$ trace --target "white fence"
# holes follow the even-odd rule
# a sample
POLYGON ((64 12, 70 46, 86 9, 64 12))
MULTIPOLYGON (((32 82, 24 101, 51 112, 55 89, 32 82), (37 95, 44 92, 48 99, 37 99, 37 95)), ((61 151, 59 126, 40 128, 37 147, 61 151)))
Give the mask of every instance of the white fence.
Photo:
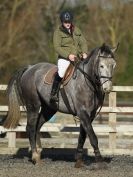
MULTIPOLYGON (((127 134, 133 136, 133 124, 127 125, 117 125, 117 113, 133 113, 133 107, 118 107, 116 106, 117 100, 117 92, 133 92, 133 86, 114 86, 112 91, 109 95, 109 107, 103 107, 101 111, 102 112, 107 113, 109 114, 108 125, 94 125, 94 129, 97 134, 104 133, 106 134, 107 132, 109 135, 109 139, 108 150, 107 148, 105 152, 108 152, 112 154, 119 153, 117 154, 122 154, 124 153, 129 154, 133 154, 133 144, 131 144, 131 146, 132 148, 124 150, 125 149, 117 149, 116 145, 117 139, 117 135, 120 134, 127 134)), ((10 130, 4 129, 1 125, 0 127, 0 131, 3 132, 7 132, 8 136, 8 149, 12 149, 16 147, 16 132, 25 132, 25 126, 24 124, 20 126, 19 126, 15 129, 8 129, 10 130)), ((41 132, 57 132, 61 133, 64 128, 64 126, 63 125, 55 123, 47 123, 42 127, 41 132)), ((7 112, 8 110, 8 106, 0 106, 0 112, 7 112)), ((5 85, 0 85, 0 90, 5 90, 7 86, 5 85)), ((68 124, 69 125, 65 125, 65 127, 72 127, 76 127, 76 125, 72 125, 68 124)), ((74 134, 76 132, 72 132, 71 128, 70 129, 72 134, 73 133, 74 134)), ((25 111, 22 109, 21 107, 21 111, 25 111)))

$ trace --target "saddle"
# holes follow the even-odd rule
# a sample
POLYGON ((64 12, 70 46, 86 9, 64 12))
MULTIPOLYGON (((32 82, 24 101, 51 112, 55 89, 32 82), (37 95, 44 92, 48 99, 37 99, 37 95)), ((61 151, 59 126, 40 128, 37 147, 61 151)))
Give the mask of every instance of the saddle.
MULTIPOLYGON (((48 70, 44 77, 44 83, 51 85, 53 83, 54 77, 58 70, 57 66, 54 66, 48 70)), ((70 64, 67 70, 66 71, 66 72, 62 80, 62 84, 64 85, 68 85, 67 84, 73 75, 75 68, 75 66, 71 64, 70 64)))

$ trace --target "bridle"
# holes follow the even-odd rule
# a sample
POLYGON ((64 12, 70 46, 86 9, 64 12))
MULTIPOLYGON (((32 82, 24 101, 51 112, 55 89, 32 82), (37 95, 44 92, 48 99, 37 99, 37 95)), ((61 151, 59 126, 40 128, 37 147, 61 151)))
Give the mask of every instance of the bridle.
MULTIPOLYGON (((86 65, 89 61, 89 59, 91 56, 86 59, 83 59, 83 68, 79 67, 79 65, 82 61, 81 62, 81 58, 78 57, 76 62, 74 61, 70 61, 71 63, 75 68, 74 74, 75 72, 75 71, 79 70, 83 75, 86 83, 90 89, 94 89, 92 90, 94 91, 99 101, 98 100, 98 105, 97 110, 99 106, 99 108, 98 112, 95 114, 95 118, 98 115, 103 105, 105 94, 102 90, 101 87, 104 83, 101 84, 100 80, 101 78, 105 78, 108 79, 104 82, 108 82, 107 81, 112 79, 112 77, 109 77, 101 75, 100 76, 95 73, 94 73, 95 75, 94 80, 90 75, 85 72, 85 63, 86 65), (90 82, 92 86, 90 86, 89 82, 88 84, 88 80, 90 82), (85 60, 87 61, 84 61, 85 60)), ((65 103, 67 107, 71 114, 75 115, 72 110, 66 95, 64 89, 62 89, 62 95, 65 95, 65 103)), ((99 58, 104 56, 98 55, 98 63, 100 59, 99 58)), ((98 64, 96 61, 97 67, 98 67, 99 62, 98 64)), ((73 74, 73 79, 75 79, 75 77, 73 74)), ((96 97, 94 97, 94 103, 96 98, 96 97)), ((111 58, 113 57, 109 57, 107 58, 111 58)), ((77 73, 76 71, 76 75, 77 77, 77 73)))
MULTIPOLYGON (((101 87, 103 84, 103 82, 101 86, 100 78, 105 78, 110 79, 111 81, 112 77, 108 77, 100 75, 100 77, 98 75, 98 79, 96 74, 95 76, 95 79, 93 80, 92 76, 91 76, 85 72, 85 67, 84 69, 85 64, 87 64, 89 60, 88 61, 88 57, 85 62, 83 59, 83 68, 79 67, 79 64, 82 62, 80 58, 77 58, 79 59, 75 62, 71 61, 71 64, 75 67, 75 71, 79 70, 83 75, 86 83, 90 89, 94 89, 92 90, 94 91, 99 101, 98 100, 98 105, 99 109, 95 116, 96 117, 99 113, 103 105, 105 94, 102 90, 101 87), (88 80, 90 82, 92 86, 90 86, 89 82, 88 84, 88 80), (99 87, 100 85, 100 89, 99 87)), ((75 114, 71 108, 71 107, 67 98, 67 96, 64 89, 62 87, 61 92, 62 97, 64 97, 64 101, 68 109, 73 116, 75 116, 75 114)), ((99 62, 99 58, 101 57, 99 54, 98 58, 98 62, 99 62)), ((96 98, 96 97, 94 97, 94 103, 96 98)), ((98 63, 96 61, 96 63, 98 67, 98 63)), ((77 73, 76 71, 76 75, 77 77, 77 73)), ((74 80, 74 76, 73 74, 73 78, 74 80)))
MULTIPOLYGON (((105 94, 105 92, 104 94, 101 88, 104 83, 110 80, 111 82, 112 80, 112 76, 110 77, 102 75, 101 75, 94 73, 94 82, 91 76, 84 71, 85 70, 84 67, 85 63, 89 63, 87 62, 89 61, 83 63, 83 69, 82 69, 79 67, 76 68, 84 75, 84 76, 86 83, 88 86, 89 88, 90 86, 87 81, 88 80, 92 85, 96 94, 99 99, 99 107, 100 105, 99 110, 96 114, 95 117, 98 115, 101 110, 101 109, 103 105, 105 94), (108 79, 101 84, 100 79, 102 78, 105 78, 108 79), (100 86, 100 90, 99 88, 100 86)), ((96 63, 97 69, 98 72, 99 60, 100 62, 100 57, 109 58, 111 58, 115 59, 112 57, 107 57, 99 55, 98 54, 98 58, 96 63)))
MULTIPOLYGON (((83 58, 81 61, 81 59, 77 60, 79 61, 75 63, 76 62, 70 62, 75 66, 75 70, 79 69, 78 70, 84 75, 85 81, 86 79, 91 82, 92 86, 95 88, 97 83, 98 86, 102 86, 105 82, 110 81, 112 81, 112 76, 110 77, 94 73, 95 79, 95 81, 93 81, 92 77, 84 71, 85 69, 84 70, 85 64, 87 64, 89 60, 88 59, 89 58, 85 59, 86 60, 88 61, 86 62, 85 60, 85 63, 83 58), (83 68, 82 70, 79 66, 79 63, 83 61, 84 63, 83 64, 83 68), (105 81, 101 84, 100 79, 103 78, 108 79, 105 81)), ((115 59, 112 57, 107 57, 106 55, 106 57, 99 54, 98 57, 96 64, 97 66, 97 72, 98 70, 98 66, 99 66, 98 62, 99 62, 101 57, 104 58, 109 58, 107 59, 111 58, 115 59)))

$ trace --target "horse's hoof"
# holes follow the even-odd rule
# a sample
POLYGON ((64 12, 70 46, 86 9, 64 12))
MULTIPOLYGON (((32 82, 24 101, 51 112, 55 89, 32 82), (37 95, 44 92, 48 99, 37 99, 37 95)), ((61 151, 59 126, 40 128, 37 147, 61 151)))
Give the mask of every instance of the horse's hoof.
POLYGON ((32 159, 31 161, 33 165, 36 165, 36 160, 32 159))
POLYGON ((35 164, 40 164, 41 163, 40 154, 41 153, 33 152, 32 157, 32 162, 35 166, 35 164))
POLYGON ((32 163, 35 165, 39 165, 43 164, 43 161, 41 159, 35 160, 37 159, 32 159, 32 163))
POLYGON ((40 159, 40 160, 35 162, 34 164, 33 162, 34 165, 39 166, 43 165, 43 161, 40 159))
POLYGON ((80 168, 84 167, 84 162, 81 160, 77 160, 75 164, 75 168, 80 168))

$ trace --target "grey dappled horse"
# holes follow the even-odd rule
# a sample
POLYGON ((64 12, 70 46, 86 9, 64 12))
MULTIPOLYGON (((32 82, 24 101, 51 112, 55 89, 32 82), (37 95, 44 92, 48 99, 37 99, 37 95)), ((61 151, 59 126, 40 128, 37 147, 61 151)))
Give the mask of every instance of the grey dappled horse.
MULTIPOLYGON (((102 107, 104 97, 104 93, 109 93, 112 88, 112 76, 116 63, 114 59, 114 53, 117 47, 115 48, 111 48, 104 44, 102 46, 97 48, 92 51, 88 58, 80 62, 76 69, 76 77, 71 79, 64 89, 68 98, 69 104, 73 113, 80 118, 80 131, 76 155, 76 167, 82 166, 82 160, 83 146, 85 142, 87 134, 89 136, 90 142, 94 150, 95 156, 97 161, 101 161, 102 158, 99 149, 98 145, 98 141, 92 126, 92 122, 95 118, 96 112, 101 105, 102 107)), ((50 68, 55 65, 48 63, 40 63, 38 64, 32 65, 24 68, 18 71, 12 78, 9 83, 8 88, 9 110, 8 115, 4 123, 4 127, 9 128, 15 128, 18 124, 20 116, 20 105, 19 100, 26 106, 27 114, 27 125, 26 129, 28 134, 31 147, 32 155, 32 161, 35 163, 40 161, 41 144, 39 135, 40 129, 45 122, 46 122, 58 111, 69 114, 72 113, 68 109, 59 90, 59 101, 58 106, 50 102, 51 85, 44 84, 44 76, 50 68)))

